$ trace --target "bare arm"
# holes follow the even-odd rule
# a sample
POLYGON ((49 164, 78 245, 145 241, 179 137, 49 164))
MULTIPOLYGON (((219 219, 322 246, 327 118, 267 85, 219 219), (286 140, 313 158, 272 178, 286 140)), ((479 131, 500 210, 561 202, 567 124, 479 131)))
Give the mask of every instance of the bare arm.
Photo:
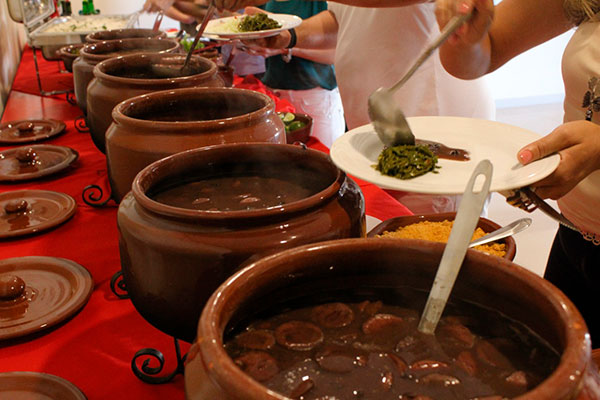
POLYGON ((441 28, 455 12, 466 13, 474 6, 475 12, 471 20, 460 28, 440 49, 440 56, 443 64, 448 72, 460 78, 473 79, 495 70, 514 57, 572 28, 564 13, 561 0, 503 0, 495 9, 492 0, 437 0, 436 14, 441 28))
MULTIPOLYGON (((434 0, 334 0, 340 3, 359 7, 380 8, 384 8, 406 6, 410 5, 436 1, 434 0)), ((268 2, 268 0, 215 0, 216 7, 220 10, 224 9, 227 10, 236 10, 251 6, 255 6, 262 5, 268 2)), ((303 0, 307 2, 311 0, 303 0)))

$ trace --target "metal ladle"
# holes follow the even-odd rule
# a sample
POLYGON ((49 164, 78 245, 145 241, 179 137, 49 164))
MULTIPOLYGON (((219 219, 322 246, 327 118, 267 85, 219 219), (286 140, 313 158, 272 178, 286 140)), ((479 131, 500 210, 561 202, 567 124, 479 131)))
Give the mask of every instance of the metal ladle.
POLYGON ((374 91, 368 98, 368 113, 377 134, 380 139, 386 146, 391 147, 405 144, 414 145, 415 139, 404 114, 400 108, 396 106, 392 95, 396 90, 400 88, 446 39, 460 26, 471 17, 471 13, 454 16, 444 28, 437 39, 432 42, 419 57, 413 65, 405 75, 389 89, 381 87, 374 91))

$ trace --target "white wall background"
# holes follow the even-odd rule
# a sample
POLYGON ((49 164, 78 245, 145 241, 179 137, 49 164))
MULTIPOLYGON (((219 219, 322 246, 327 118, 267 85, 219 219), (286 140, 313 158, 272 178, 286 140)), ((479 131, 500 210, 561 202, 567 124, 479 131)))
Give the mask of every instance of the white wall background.
MULTIPOLYGON (((561 72, 561 56, 565 46, 573 32, 568 32, 519 56, 509 62, 501 68, 488 76, 488 81, 499 108, 561 102, 564 94, 561 72)), ((142 8, 144 0, 95 0, 94 4, 104 14, 126 14, 134 12, 142 8)), ((155 15, 143 14, 140 20, 140 24, 145 27, 152 27, 155 15)), ((165 17, 160 28, 178 28, 178 23, 165 17)), ((81 0, 71 0, 73 12, 77 13, 81 8, 81 0)))

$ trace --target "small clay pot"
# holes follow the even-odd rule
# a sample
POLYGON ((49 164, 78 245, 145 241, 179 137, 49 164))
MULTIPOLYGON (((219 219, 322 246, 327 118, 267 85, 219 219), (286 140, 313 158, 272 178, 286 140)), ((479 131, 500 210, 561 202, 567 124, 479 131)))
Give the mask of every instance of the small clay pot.
POLYGON ((128 99, 117 105, 112 112, 113 123, 106 132, 106 150, 109 180, 113 199, 118 202, 131 190, 131 185, 136 175, 149 164, 162 158, 182 151, 205 146, 225 143, 258 142, 285 143, 284 128, 276 114, 274 102, 266 95, 252 90, 226 88, 190 88, 156 92, 128 99))
MULTIPOLYGON (((435 222, 452 221, 456 218, 456 212, 451 212, 447 213, 441 213, 421 215, 410 215, 391 218, 380 223, 368 232, 368 237, 375 237, 382 234, 386 231, 394 231, 406 226, 425 221, 435 222)), ((496 241, 505 245, 505 253, 504 258, 513 261, 516 254, 516 242, 512 236, 510 236, 496 241)), ((489 233, 502 227, 498 224, 486 218, 481 217, 478 222, 477 227, 481 228, 484 232, 489 233)))
MULTIPOLYGON (((298 146, 264 143, 244 143, 211 146, 182 152, 162 159, 148 166, 137 175, 130 192, 119 205, 118 220, 121 263, 125 283, 132 302, 140 314, 158 329, 170 335, 190 342, 195 338, 199 316, 206 301, 217 287, 246 263, 271 253, 301 245, 325 240, 365 236, 364 199, 359 187, 331 162, 326 153, 298 146), (176 206, 154 200, 161 189, 175 187, 194 178, 194 182, 221 177, 243 177, 249 174, 273 178, 295 185, 304 185, 310 194, 303 198, 276 207, 229 211, 203 210, 176 206)), ((277 192, 281 187, 268 187, 267 192, 277 192)))
POLYGON ((162 31, 145 28, 127 28, 125 29, 120 29, 99 31, 88 34, 85 38, 85 43, 95 43, 103 41, 124 39, 141 38, 166 38, 167 36, 166 32, 162 31))
POLYGON ((305 123, 304 127, 290 131, 286 131, 286 139, 288 144, 292 144, 296 142, 307 143, 310 137, 312 131, 313 125, 313 119, 309 115, 301 113, 294 113, 294 121, 300 121, 305 123))
POLYGON ((192 87, 223 87, 223 82, 217 73, 217 66, 211 61, 199 56, 191 56, 189 67, 182 76, 177 76, 185 59, 186 55, 160 54, 142 54, 119 57, 101 62, 94 69, 94 78, 89 84, 87 94, 88 113, 87 122, 94 143, 100 151, 105 152, 105 134, 112 121, 112 111, 117 104, 129 98, 148 93, 162 90, 192 87))
MULTIPOLYGON (((190 400, 228 399, 263 400, 285 400, 289 398, 275 393, 248 376, 236 365, 223 348, 225 333, 237 332, 260 315, 267 315, 295 303, 297 308, 300 298, 307 307, 321 302, 352 301, 352 296, 367 296, 371 299, 381 298, 392 289, 402 290, 406 286, 429 293, 445 244, 418 240, 369 238, 332 241, 299 247, 260 259, 224 282, 207 301, 198 325, 198 337, 188 353, 185 375, 186 398, 190 400)), ((579 400, 600 399, 600 377, 591 357, 591 344, 585 323, 573 304, 555 287, 538 276, 503 258, 490 256, 469 249, 450 297, 469 301, 502 313, 513 320, 524 324, 556 350, 561 356, 559 364, 552 374, 536 387, 517 399, 521 400, 579 400)))
POLYGON ((62 59, 65 69, 69 72, 73 72, 73 63, 76 58, 79 57, 79 51, 83 48, 84 44, 73 44, 59 48, 59 53, 61 59, 62 59))
POLYGON ((134 53, 162 53, 166 52, 170 53, 179 52, 180 46, 176 40, 156 38, 158 39, 136 38, 138 39, 125 39, 92 43, 85 45, 80 52, 80 57, 73 62, 73 71, 74 87, 77 104, 84 113, 87 113, 87 86, 93 78, 93 69, 95 65, 104 60, 122 55, 134 53))

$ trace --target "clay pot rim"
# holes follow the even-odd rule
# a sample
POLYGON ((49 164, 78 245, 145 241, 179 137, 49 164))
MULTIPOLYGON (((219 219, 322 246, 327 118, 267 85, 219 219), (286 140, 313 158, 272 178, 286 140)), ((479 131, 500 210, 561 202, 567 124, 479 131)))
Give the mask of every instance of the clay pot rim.
POLYGON ((185 60, 186 55, 170 53, 161 51, 157 53, 141 53, 114 57, 101 61, 94 67, 93 72, 95 78, 101 80, 107 81, 116 84, 125 84, 129 86, 158 86, 163 87, 169 84, 182 84, 186 82, 198 80, 203 80, 217 74, 218 69, 215 63, 210 60, 200 56, 193 55, 191 58, 204 64, 209 68, 207 70, 197 74, 180 77, 168 78, 152 79, 120 77, 108 74, 104 70, 124 60, 139 59, 159 59, 165 57, 185 60))
POLYGON ((168 217, 184 220, 194 220, 217 221, 245 219, 245 220, 262 218, 288 214, 312 208, 336 195, 344 182, 346 175, 330 161, 328 155, 319 151, 299 146, 275 143, 232 143, 207 146, 177 153, 154 162, 146 167, 137 174, 132 184, 132 195, 141 207, 153 213, 168 217), (225 151, 232 153, 249 149, 251 151, 263 148, 277 149, 274 151, 295 152, 306 151, 309 156, 331 165, 332 170, 337 171, 336 176, 326 188, 306 198, 280 206, 266 209, 227 211, 210 211, 196 210, 171 206, 153 200, 146 195, 146 180, 157 176, 156 171, 177 163, 183 163, 187 160, 194 159, 202 159, 203 153, 225 151))
POLYGON ((68 51, 68 49, 80 48, 81 49, 86 45, 82 43, 78 43, 80 44, 72 44, 64 46, 59 49, 59 54, 63 57, 75 59, 75 58, 79 57, 79 54, 74 54, 68 51))
MULTIPOLYGON (((235 393, 242 396, 246 393, 260 393, 263 400, 288 400, 288 398, 267 389, 244 373, 239 369, 223 348, 222 336, 228 320, 236 306, 245 301, 258 286, 254 279, 261 276, 272 280, 275 275, 291 275, 280 260, 295 257, 299 254, 304 254, 303 258, 308 258, 315 252, 339 249, 350 252, 359 247, 367 248, 372 247, 388 251, 402 247, 429 247, 442 254, 445 245, 441 243, 410 239, 361 238, 329 241, 306 245, 286 250, 263 258, 250 264, 230 277, 220 285, 207 301, 198 324, 198 336, 194 345, 200 348, 197 357, 202 357, 198 362, 211 366, 206 372, 211 380, 221 388, 228 388, 227 393, 235 393), (227 318, 216 318, 220 315, 227 315, 227 318)), ((504 273, 539 290, 557 312, 565 317, 565 350, 562 354, 558 368, 537 387, 518 398, 522 400, 546 400, 567 399, 569 394, 576 393, 581 389, 581 381, 572 377, 583 378, 583 372, 588 365, 585 360, 591 360, 591 342, 582 317, 567 297, 549 283, 533 273, 508 260, 469 249, 466 257, 478 262, 491 258, 497 259, 498 264, 489 263, 486 268, 500 269, 504 273)))
MULTIPOLYGON (((150 124, 153 130, 186 131, 192 128, 199 130, 207 130, 211 131, 226 130, 234 126, 241 124, 247 124, 262 119, 266 115, 271 114, 275 115, 275 105, 273 101, 270 97, 263 93, 247 89, 223 87, 195 87, 191 88, 183 88, 157 91, 140 95, 125 100, 116 105, 111 113, 115 124, 119 124, 142 128, 147 128, 150 124), (155 121, 130 117, 125 113, 135 104, 139 102, 152 102, 157 98, 163 101, 193 94, 213 93, 222 92, 226 93, 231 92, 253 97, 264 101, 265 105, 257 110, 243 115, 228 118, 211 120, 185 121, 155 121)), ((166 82, 165 80, 159 79, 154 81, 166 82)), ((191 77, 198 77, 202 74, 190 76, 191 77)), ((216 64, 213 64, 216 72, 216 64)))
POLYGON ((114 29, 93 32, 86 35, 84 39, 85 43, 96 43, 108 40, 120 40, 118 39, 98 39, 95 37, 108 32, 112 33, 115 32, 129 32, 133 31, 138 32, 145 32, 141 34, 147 33, 147 36, 124 37, 119 39, 128 39, 133 38, 137 39, 152 38, 150 39, 159 38, 167 38, 166 32, 162 31, 156 31, 151 28, 122 28, 118 29, 114 29))
POLYGON ((172 46, 156 52, 149 49, 144 50, 140 48, 140 53, 157 54, 173 52, 180 48, 180 44, 175 40, 168 38, 133 38, 129 39, 119 39, 88 43, 84 45, 80 52, 81 57, 86 61, 98 63, 108 59, 115 58, 115 55, 97 54, 89 51, 91 48, 106 46, 117 44, 140 43, 146 43, 150 42, 155 43, 171 43, 172 46))

